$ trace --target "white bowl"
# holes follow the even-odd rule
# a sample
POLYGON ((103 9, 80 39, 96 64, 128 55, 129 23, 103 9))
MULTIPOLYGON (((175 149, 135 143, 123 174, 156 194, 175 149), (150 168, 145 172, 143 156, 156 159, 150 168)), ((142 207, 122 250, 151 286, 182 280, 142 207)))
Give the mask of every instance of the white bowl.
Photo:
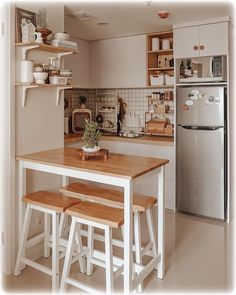
POLYGON ((57 39, 66 40, 70 38, 70 35, 66 33, 54 33, 53 35, 53 39, 56 40, 57 39))
POLYGON ((48 76, 48 72, 35 72, 34 71, 33 76, 35 80, 35 83, 38 84, 45 84, 45 81, 48 76))
POLYGON ((87 148, 83 146, 82 149, 84 151, 90 153, 99 151, 101 148, 102 147, 97 146, 93 148, 87 148))

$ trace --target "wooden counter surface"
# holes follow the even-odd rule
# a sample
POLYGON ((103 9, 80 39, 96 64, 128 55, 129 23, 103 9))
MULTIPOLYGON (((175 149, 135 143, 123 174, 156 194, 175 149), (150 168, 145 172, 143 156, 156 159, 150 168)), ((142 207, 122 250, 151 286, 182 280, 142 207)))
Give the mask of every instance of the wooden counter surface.
MULTIPOLYGON (((155 136, 142 136, 134 138, 130 138, 117 136, 110 136, 105 135, 101 136, 101 140, 108 141, 122 142, 131 143, 147 144, 154 145, 162 145, 173 146, 174 144, 174 139, 173 137, 155 136)), ((74 143, 82 141, 82 138, 83 134, 68 134, 64 135, 64 143, 67 144, 74 143)))
POLYGON ((120 178, 133 179, 160 167, 168 163, 169 160, 136 156, 109 153, 108 159, 91 158, 91 159, 84 162, 79 154, 78 148, 66 147, 64 148, 54 149, 16 157, 17 160, 29 161, 30 162, 43 164, 56 167, 72 169, 82 171, 104 175, 119 177, 120 178))

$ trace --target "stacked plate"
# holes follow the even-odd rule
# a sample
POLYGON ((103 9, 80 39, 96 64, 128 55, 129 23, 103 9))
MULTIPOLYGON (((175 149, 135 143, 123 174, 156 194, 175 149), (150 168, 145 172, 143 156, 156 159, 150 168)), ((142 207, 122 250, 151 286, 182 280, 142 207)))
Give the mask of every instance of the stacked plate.
POLYGON ((78 47, 77 42, 69 41, 68 40, 70 37, 70 35, 66 33, 54 33, 53 36, 53 40, 51 41, 51 45, 58 47, 62 47, 64 48, 78 50, 78 47))

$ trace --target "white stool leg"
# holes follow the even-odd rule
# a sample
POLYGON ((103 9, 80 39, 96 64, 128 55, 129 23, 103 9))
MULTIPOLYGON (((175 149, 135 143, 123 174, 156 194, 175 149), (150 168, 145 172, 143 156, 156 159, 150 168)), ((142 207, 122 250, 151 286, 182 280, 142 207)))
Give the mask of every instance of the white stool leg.
POLYGON ((49 238, 50 236, 50 215, 46 213, 44 213, 44 235, 45 233, 44 242, 44 257, 47 258, 50 256, 49 238))
POLYGON ((112 294, 113 290, 113 263, 112 244, 112 229, 108 227, 106 227, 105 232, 105 245, 106 263, 106 294, 112 294))
MULTIPOLYGON (((82 251, 83 250, 83 246, 80 232, 81 224, 78 224, 77 222, 76 227, 76 234, 75 239, 78 246, 78 253, 82 251)), ((85 268, 84 257, 82 256, 83 257, 79 257, 80 272, 85 273, 85 268)))
POLYGON ((59 230, 59 237, 63 237, 62 236, 64 225, 65 217, 65 213, 61 213, 60 217, 59 230))
POLYGON ((52 290, 53 292, 57 292, 59 288, 59 245, 58 241, 59 237, 59 213, 55 212, 53 212, 52 217, 52 290))
POLYGON ((152 210, 150 207, 146 212, 146 216, 147 220, 148 228, 150 238, 150 242, 151 241, 153 245, 152 248, 153 256, 157 255, 157 245, 155 236, 153 220, 152 214, 152 210))
POLYGON ((75 218, 72 217, 71 228, 70 230, 68 243, 66 253, 63 270, 61 279, 60 292, 61 294, 65 293, 67 285, 66 280, 69 275, 71 263, 73 250, 73 246, 75 235, 75 227, 76 223, 75 218))
POLYGON ((87 275, 91 276, 91 275, 93 271, 93 264, 91 262, 93 256, 94 240, 94 227, 89 225, 88 226, 88 235, 87 246, 89 250, 88 252, 87 259, 87 275))
MULTIPOLYGON (((142 255, 141 250, 142 252, 141 243, 141 230, 140 213, 136 210, 134 210, 134 229, 135 247, 135 257, 136 263, 141 264, 142 264, 142 255)), ((138 286, 137 290, 138 292, 142 292, 143 290, 143 283, 140 283, 138 286)))
POLYGON ((21 259, 24 255, 26 246, 27 239, 29 228, 32 211, 30 205, 27 205, 26 208, 23 225, 22 231, 22 235, 20 240, 18 252, 15 269, 14 275, 16 276, 20 275, 21 271, 21 259))

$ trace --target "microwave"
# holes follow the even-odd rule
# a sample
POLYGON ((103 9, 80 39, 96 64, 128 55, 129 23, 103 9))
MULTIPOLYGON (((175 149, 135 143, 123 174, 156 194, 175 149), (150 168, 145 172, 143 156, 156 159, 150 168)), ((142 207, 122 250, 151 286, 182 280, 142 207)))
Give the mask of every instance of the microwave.
POLYGON ((193 74, 188 76, 189 77, 180 77, 179 81, 184 83, 197 82, 226 82, 227 80, 227 69, 226 56, 212 56, 210 57, 206 57, 192 58, 191 60, 191 64, 193 72, 193 74))

